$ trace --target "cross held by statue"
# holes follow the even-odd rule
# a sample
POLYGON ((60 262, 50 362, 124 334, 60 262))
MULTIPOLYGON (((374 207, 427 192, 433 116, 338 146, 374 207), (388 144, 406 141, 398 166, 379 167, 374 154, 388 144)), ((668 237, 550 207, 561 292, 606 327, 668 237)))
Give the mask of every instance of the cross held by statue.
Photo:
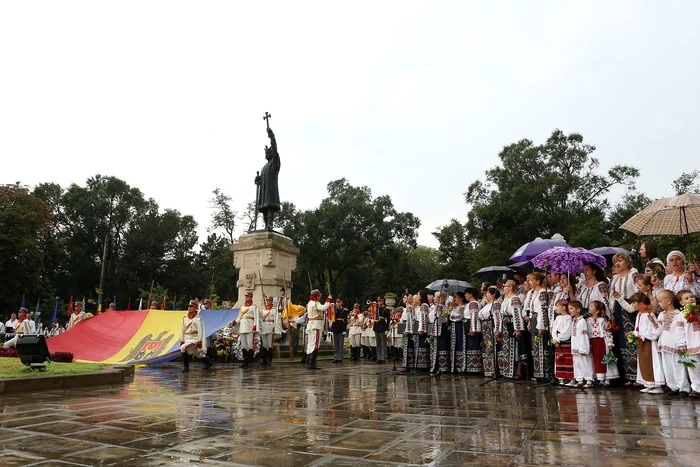
POLYGON ((265 112, 265 114, 263 118, 266 122, 267 126, 267 129, 269 129, 269 120, 271 117, 271 115, 267 112, 265 112))

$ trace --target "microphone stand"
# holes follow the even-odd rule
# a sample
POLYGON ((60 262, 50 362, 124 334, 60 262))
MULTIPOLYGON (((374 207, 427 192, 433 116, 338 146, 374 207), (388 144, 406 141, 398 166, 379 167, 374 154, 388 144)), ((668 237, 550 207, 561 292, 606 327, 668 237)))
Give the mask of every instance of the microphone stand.
POLYGON ((393 356, 393 366, 391 370, 380 371, 375 374, 401 375, 406 373, 398 371, 396 367, 396 362, 398 353, 395 345, 395 330, 394 330, 396 323, 391 319, 391 324, 389 328, 389 332, 391 333, 391 338, 392 348, 394 349, 393 356))

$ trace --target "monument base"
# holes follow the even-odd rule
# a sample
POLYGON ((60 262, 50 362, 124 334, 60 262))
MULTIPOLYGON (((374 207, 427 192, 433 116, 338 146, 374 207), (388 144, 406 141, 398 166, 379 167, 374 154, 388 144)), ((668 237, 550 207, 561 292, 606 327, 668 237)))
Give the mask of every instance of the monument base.
POLYGON ((285 287, 287 291, 287 297, 290 297, 293 286, 291 279, 291 274, 296 268, 296 261, 300 250, 295 246, 290 238, 273 231, 262 230, 251 232, 241 236, 238 242, 233 245, 234 259, 234 267, 239 268, 238 297, 234 309, 243 305, 246 291, 253 291, 253 302, 261 308, 264 306, 264 295, 278 298, 281 287, 285 287))

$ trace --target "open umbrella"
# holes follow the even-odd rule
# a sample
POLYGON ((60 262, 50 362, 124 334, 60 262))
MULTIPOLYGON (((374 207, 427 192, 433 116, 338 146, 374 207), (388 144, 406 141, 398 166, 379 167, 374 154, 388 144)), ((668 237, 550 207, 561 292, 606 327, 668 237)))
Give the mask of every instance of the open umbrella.
POLYGON ((541 253, 549 249, 556 247, 571 247, 564 240, 556 239, 543 239, 539 237, 534 240, 523 245, 510 257, 510 261, 516 262, 529 261, 541 253))
POLYGON ((533 271, 534 267, 531 261, 520 261, 522 262, 517 262, 507 266, 511 269, 517 272, 519 272, 527 274, 533 271))
POLYGON ((623 248, 615 247, 597 247, 599 248, 594 248, 589 251, 599 254, 604 257, 609 264, 615 255, 619 253, 623 253, 627 254, 631 256, 632 252, 623 248))
POLYGON ((461 281, 452 279, 443 279, 441 280, 437 280, 427 285, 426 289, 430 290, 435 291, 445 290, 450 293, 463 292, 468 288, 474 287, 471 284, 465 281, 461 281))
POLYGON ((658 199, 643 209, 624 223, 620 228, 639 235, 686 235, 690 233, 700 232, 700 194, 685 194, 675 197, 658 199))
POLYGON ((489 267, 485 267, 480 269, 473 274, 473 278, 474 277, 482 281, 494 282, 502 278, 505 273, 506 278, 513 278, 515 271, 509 267, 501 266, 491 266, 489 267))
POLYGON ((540 254, 532 260, 533 265, 537 268, 546 270, 548 267, 552 272, 574 274, 578 274, 583 271, 583 267, 587 264, 594 264, 603 269, 607 266, 605 258, 598 254, 579 247, 575 248, 569 247, 558 247, 547 250, 540 254))

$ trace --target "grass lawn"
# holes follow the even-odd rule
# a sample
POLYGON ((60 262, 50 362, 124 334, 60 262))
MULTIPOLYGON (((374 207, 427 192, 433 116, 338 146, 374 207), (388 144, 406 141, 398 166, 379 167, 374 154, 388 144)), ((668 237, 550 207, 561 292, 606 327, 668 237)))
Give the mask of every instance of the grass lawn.
POLYGON ((98 363, 63 363, 53 362, 48 365, 46 371, 42 372, 38 371, 32 371, 27 367, 22 364, 19 358, 0 358, 0 379, 30 377, 85 373, 98 371, 107 365, 98 363))

